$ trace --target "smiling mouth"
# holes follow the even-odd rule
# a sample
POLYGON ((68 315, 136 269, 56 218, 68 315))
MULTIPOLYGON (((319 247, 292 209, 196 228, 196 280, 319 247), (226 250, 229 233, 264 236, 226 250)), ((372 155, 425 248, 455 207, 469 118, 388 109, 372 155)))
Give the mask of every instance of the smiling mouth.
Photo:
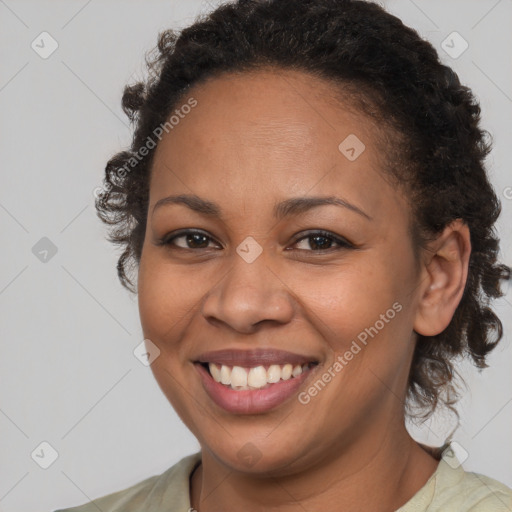
POLYGON ((291 364, 293 363, 280 364, 260 365, 252 367, 247 367, 204 362, 198 363, 207 371, 214 381, 224 386, 228 389, 237 391, 258 390, 263 390, 281 382, 296 378, 309 371, 319 363, 311 362, 300 364, 291 364))

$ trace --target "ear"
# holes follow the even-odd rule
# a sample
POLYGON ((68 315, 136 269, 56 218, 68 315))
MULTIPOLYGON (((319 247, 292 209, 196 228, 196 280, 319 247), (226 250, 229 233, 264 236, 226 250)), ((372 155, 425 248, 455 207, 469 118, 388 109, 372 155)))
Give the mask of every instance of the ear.
POLYGON ((471 245, 469 228, 461 219, 457 219, 447 226, 439 237, 430 243, 425 253, 421 273, 419 300, 414 325, 414 329, 418 334, 426 336, 433 336, 442 332, 449 324, 462 297, 467 278, 471 245))

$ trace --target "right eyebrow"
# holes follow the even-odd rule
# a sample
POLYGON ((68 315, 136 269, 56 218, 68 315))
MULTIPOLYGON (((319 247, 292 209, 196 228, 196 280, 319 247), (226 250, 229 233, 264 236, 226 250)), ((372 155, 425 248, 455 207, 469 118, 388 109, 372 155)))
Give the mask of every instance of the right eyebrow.
MULTIPOLYGON (((275 205, 273 210, 274 216, 279 219, 295 215, 299 215, 313 208, 326 205, 333 205, 343 207, 355 212, 369 220, 373 220, 371 216, 355 205, 343 199, 332 196, 319 196, 315 197, 296 197, 287 199, 275 205)), ((153 214, 159 208, 165 205, 174 204, 182 204, 194 211, 205 216, 222 218, 222 211, 219 205, 210 201, 201 198, 194 194, 182 194, 168 196, 157 201, 153 208, 153 214)))

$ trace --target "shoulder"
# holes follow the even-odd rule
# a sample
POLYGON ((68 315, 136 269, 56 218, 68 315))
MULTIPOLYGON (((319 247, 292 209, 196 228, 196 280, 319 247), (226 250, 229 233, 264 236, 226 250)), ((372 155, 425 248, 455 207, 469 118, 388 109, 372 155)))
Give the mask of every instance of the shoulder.
POLYGON ((476 473, 465 471, 451 446, 447 446, 443 451, 441 460, 435 474, 435 483, 434 496, 428 512, 451 510, 461 512, 508 512, 512 510, 512 489, 492 478, 476 473))
POLYGON ((96 512, 100 510, 104 512, 133 512, 143 510, 149 512, 155 512, 162 509, 162 505, 166 505, 169 512, 176 510, 186 511, 190 508, 189 491, 189 476, 201 459, 201 452, 197 453, 185 457, 161 474, 152 476, 125 489, 98 498, 76 507, 55 510, 54 512, 96 512))
POLYGON ((462 477, 455 487, 451 488, 444 486, 442 481, 438 482, 441 484, 435 503, 439 510, 446 510, 451 507, 455 510, 474 512, 508 512, 512 510, 512 489, 500 482, 492 478, 477 473, 467 472, 461 469, 462 477))
POLYGON ((492 478, 476 473, 465 471, 454 450, 461 445, 454 443, 448 443, 437 449, 423 446, 440 461, 436 470, 427 482, 410 500, 396 512, 512 512, 512 489, 492 478))

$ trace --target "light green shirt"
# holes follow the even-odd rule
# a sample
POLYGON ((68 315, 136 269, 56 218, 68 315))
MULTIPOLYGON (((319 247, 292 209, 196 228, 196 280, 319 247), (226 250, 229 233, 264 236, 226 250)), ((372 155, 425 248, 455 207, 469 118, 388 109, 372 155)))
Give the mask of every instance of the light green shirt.
MULTIPOLYGON (((493 479, 482 475, 465 471, 450 446, 442 447, 441 459, 435 472, 421 489, 405 504, 397 512, 512 512, 512 489, 493 479)), ((184 458, 161 474, 150 477, 126 489, 102 497, 77 507, 56 510, 55 512, 130 512, 192 512, 190 501, 190 476, 201 460, 201 453, 197 452, 184 458)))

